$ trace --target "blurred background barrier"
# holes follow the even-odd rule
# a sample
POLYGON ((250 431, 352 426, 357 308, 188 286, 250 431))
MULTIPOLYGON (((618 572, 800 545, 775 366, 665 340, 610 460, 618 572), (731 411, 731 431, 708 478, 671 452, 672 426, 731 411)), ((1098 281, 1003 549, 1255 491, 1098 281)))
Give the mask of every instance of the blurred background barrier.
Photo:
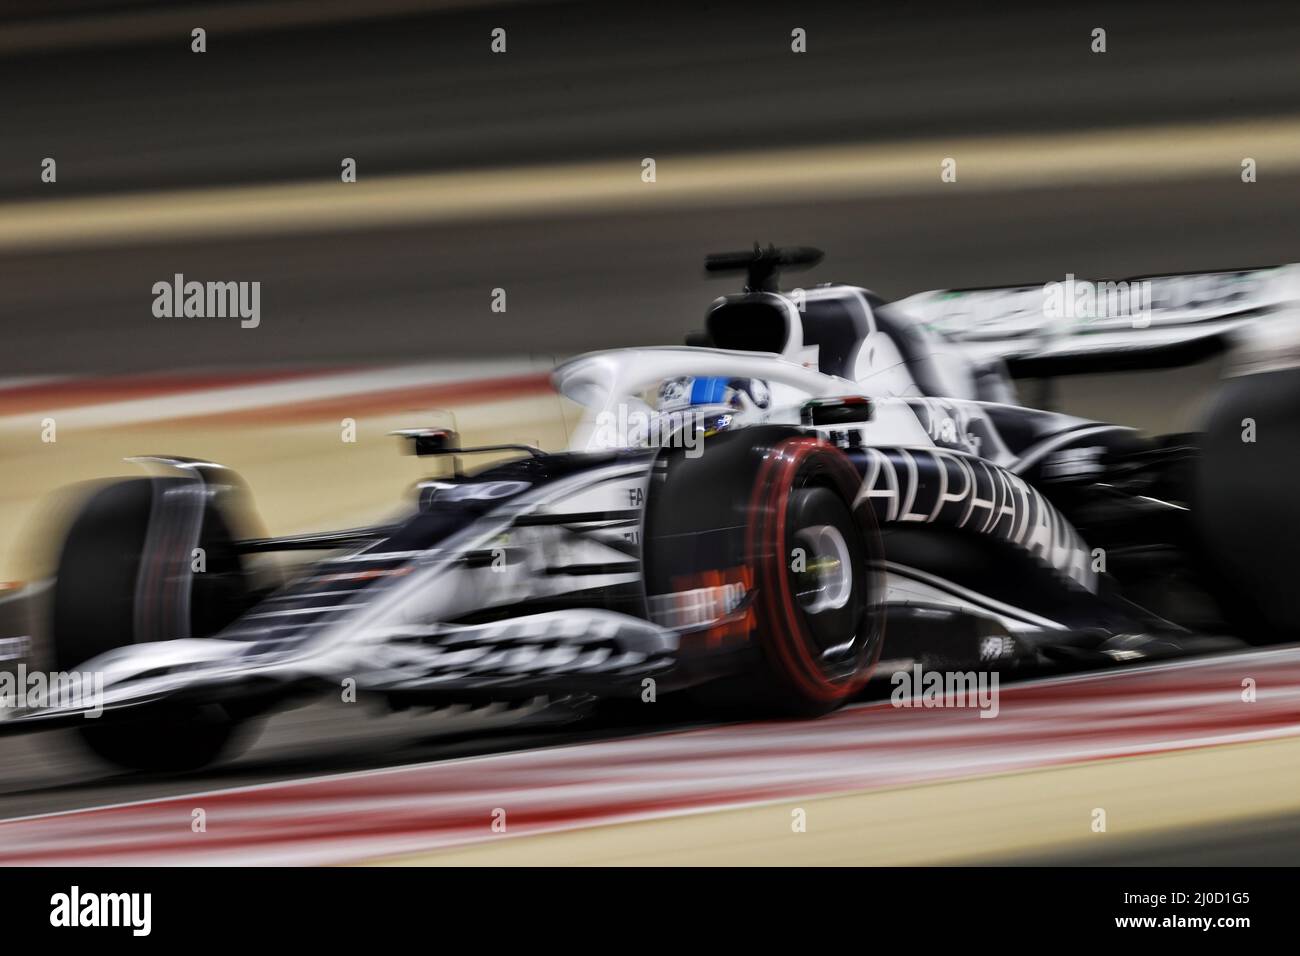
POLYGON ((794 10, 748 4, 384 3, 362 14, 331 4, 73 4, 7 20, 0 56, 0 277, 5 374, 129 371, 199 365, 259 366, 541 352, 678 341, 719 288, 699 281, 702 254, 756 239, 817 244, 829 253, 814 278, 861 282, 889 297, 929 289, 1267 264, 1295 259, 1293 224, 1300 212, 1300 77, 1293 68, 1300 24, 1294 5, 1098 4, 1084 11, 945 3, 903 9, 813 1, 794 10), (197 279, 262 282, 264 322, 253 331, 216 321, 155 318, 149 289, 179 272, 197 279), (12 38, 76 27, 84 43, 20 43, 12 38), (110 28, 134 20, 166 24, 163 32, 110 28), (191 53, 191 27, 206 28, 206 53, 191 53), (939 180, 942 159, 956 159, 956 183, 939 180), (793 29, 806 30, 807 53, 791 52, 793 29), (356 160, 357 182, 341 183, 341 163, 356 160), (1242 183, 1243 159, 1256 160, 1257 182, 1242 183), (1093 29, 1106 29, 1107 52, 1093 53, 1093 29), (495 288, 508 293, 506 312, 491 312, 495 288), (56 160, 56 182, 42 182, 43 159, 56 160), (643 159, 656 159, 656 181, 642 182, 643 159), (495 28, 505 29, 506 52, 491 51, 495 28))

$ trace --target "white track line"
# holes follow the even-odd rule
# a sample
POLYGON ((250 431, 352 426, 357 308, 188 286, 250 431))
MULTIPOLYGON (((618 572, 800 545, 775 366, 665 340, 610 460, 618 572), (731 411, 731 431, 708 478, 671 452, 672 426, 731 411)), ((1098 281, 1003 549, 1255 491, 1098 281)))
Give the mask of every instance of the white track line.
POLYGON ((1286 116, 1129 129, 985 136, 761 150, 736 153, 657 157, 657 182, 642 182, 640 159, 374 177, 347 186, 334 181, 227 187, 0 204, 0 252, 162 241, 313 233, 480 220, 529 219, 565 214, 784 203, 817 199, 909 195, 954 196, 969 192, 1056 188, 1088 183, 1153 182, 1208 176, 1239 183, 1242 157, 1253 157, 1271 175, 1300 171, 1300 117, 1286 116), (948 157, 957 161, 958 180, 941 182, 941 163, 948 157))
POLYGON ((60 427, 87 428, 143 424, 219 413, 226 414, 262 409, 290 407, 314 401, 387 392, 412 387, 484 383, 506 377, 539 373, 545 369, 528 359, 486 362, 438 363, 335 373, 167 394, 165 389, 147 397, 85 404, 74 398, 62 398, 55 393, 40 409, 0 416, 0 430, 32 429, 45 417, 54 416, 60 427))

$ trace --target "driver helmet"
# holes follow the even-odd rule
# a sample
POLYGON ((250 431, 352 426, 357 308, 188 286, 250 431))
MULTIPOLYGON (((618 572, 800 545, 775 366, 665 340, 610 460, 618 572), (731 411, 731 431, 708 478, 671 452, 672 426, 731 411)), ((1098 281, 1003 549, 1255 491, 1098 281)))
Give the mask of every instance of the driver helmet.
POLYGON ((770 392, 766 383, 760 379, 715 377, 678 377, 663 381, 659 388, 657 408, 662 413, 684 412, 698 407, 703 417, 701 424, 707 435, 730 428, 737 412, 755 409, 767 409, 770 404, 770 392))

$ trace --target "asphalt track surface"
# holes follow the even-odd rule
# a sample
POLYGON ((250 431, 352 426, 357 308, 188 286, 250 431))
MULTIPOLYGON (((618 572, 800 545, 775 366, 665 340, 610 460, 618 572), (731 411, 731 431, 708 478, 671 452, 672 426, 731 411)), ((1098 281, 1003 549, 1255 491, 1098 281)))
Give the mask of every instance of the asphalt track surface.
MULTIPOLYGON (((1147 836, 1209 822, 1236 823, 1295 809, 1297 732, 1300 698, 1300 653, 1291 648, 1009 685, 975 704, 949 697, 945 707, 856 705, 817 721, 762 721, 584 741, 460 760, 443 760, 136 802, 80 813, 0 824, 0 863, 196 864, 413 863, 956 863, 1017 851, 1116 849, 1147 836), (196 837, 189 824, 196 806, 206 814, 207 829, 196 837), (1258 680, 1258 696, 1242 699, 1243 674, 1258 680), (1103 830, 1092 829, 1097 807, 1108 815, 1103 830), (789 824, 801 810, 807 826, 802 832, 789 824), (507 829, 498 833, 490 823, 497 813, 507 829)), ((650 713, 658 708, 638 702, 629 708, 650 713)))

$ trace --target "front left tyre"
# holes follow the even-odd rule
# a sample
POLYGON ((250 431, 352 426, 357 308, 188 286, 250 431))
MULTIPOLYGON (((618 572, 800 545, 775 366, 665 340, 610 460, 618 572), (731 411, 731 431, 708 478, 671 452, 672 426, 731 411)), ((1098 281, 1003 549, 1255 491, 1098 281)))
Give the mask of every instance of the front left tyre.
MULTIPOLYGON (((190 557, 189 543, 162 538, 170 547, 145 559, 146 545, 159 496, 189 490, 195 483, 176 478, 138 478, 113 482, 94 491, 75 514, 60 548, 53 592, 50 627, 55 666, 61 671, 84 670, 85 663, 110 650, 138 642, 148 622, 171 613, 163 602, 186 601, 191 637, 207 636, 220 628, 243 607, 245 581, 237 557, 230 548, 231 532, 220 510, 207 503, 199 527, 198 543, 207 557, 203 574, 190 576, 185 594, 161 585, 190 557)), ((185 771, 205 766, 228 754, 245 736, 240 722, 218 703, 179 706, 151 705, 137 717, 119 718, 106 715, 83 721, 76 731, 83 744, 99 758, 124 769, 151 771, 185 771)), ((147 638, 177 636, 150 631, 147 638)))

